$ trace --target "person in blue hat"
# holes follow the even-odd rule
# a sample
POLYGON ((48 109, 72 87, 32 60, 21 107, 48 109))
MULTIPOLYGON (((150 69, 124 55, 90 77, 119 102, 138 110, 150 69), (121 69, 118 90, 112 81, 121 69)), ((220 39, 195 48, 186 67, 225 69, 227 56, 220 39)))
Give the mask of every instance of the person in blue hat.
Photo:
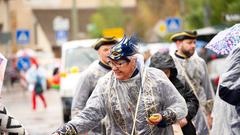
POLYGON ((84 109, 75 117, 70 121, 62 126, 53 133, 55 135, 70 135, 83 134, 94 128, 106 115, 108 118, 109 126, 107 129, 107 135, 122 135, 126 134, 130 135, 173 135, 173 129, 171 125, 182 118, 186 117, 187 113, 187 107, 183 98, 163 72, 155 68, 145 67, 140 60, 138 56, 138 43, 135 37, 125 37, 120 42, 111 48, 110 55, 108 56, 109 60, 108 64, 111 66, 112 70, 99 80, 92 94, 88 100, 84 109))

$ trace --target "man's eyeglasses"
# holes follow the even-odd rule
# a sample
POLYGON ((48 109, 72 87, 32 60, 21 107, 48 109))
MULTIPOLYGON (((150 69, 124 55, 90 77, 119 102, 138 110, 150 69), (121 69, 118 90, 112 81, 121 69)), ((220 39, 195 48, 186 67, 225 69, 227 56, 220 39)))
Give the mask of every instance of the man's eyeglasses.
POLYGON ((108 61, 108 65, 111 67, 117 67, 118 68, 123 67, 124 64, 128 62, 129 61, 124 60, 120 60, 116 62, 110 61, 108 61))

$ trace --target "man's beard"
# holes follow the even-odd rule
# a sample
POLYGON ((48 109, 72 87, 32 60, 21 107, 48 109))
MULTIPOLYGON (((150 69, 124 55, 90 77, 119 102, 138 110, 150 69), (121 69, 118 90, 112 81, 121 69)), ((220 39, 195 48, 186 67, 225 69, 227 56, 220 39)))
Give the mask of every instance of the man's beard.
POLYGON ((187 57, 185 58, 190 58, 194 53, 194 51, 190 51, 182 50, 182 53, 187 57))

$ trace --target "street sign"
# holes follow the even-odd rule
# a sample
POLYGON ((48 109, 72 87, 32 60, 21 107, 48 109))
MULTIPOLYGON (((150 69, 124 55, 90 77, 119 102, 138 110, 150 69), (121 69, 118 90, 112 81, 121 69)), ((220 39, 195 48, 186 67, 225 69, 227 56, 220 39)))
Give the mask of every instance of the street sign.
POLYGON ((10 40, 11 42, 11 37, 12 39, 11 34, 10 32, 0 32, 0 44, 8 44, 9 42, 10 40))
POLYGON ((66 30, 57 30, 59 31, 55 31, 55 36, 57 45, 60 45, 67 41, 68 41, 68 31, 66 30))
POLYGON ((65 18, 61 16, 56 16, 53 21, 53 27, 54 31, 63 30, 69 30, 70 25, 69 24, 69 19, 67 18, 65 18))
POLYGON ((240 14, 227 14, 224 16, 226 21, 231 22, 235 22, 233 21, 238 22, 240 21, 240 14))
POLYGON ((166 21, 167 31, 170 32, 176 32, 181 31, 181 19, 176 17, 172 18, 167 18, 166 21))
POLYGON ((29 30, 25 30, 21 29, 22 30, 16 30, 16 40, 17 44, 24 45, 31 43, 30 42, 30 31, 29 30))
POLYGON ((167 27, 165 21, 166 20, 159 20, 155 26, 154 28, 154 32, 157 34, 162 37, 166 35, 167 31, 167 27))
POLYGON ((121 28, 107 28, 109 29, 104 29, 103 32, 103 36, 108 37, 112 37, 113 36, 117 38, 122 38, 124 35, 124 30, 121 28))
POLYGON ((69 20, 70 19, 66 18, 60 16, 58 16, 54 18, 53 23, 53 28, 55 32, 55 37, 57 46, 58 45, 60 45, 67 41, 68 41, 68 31, 70 26, 69 25, 69 20))

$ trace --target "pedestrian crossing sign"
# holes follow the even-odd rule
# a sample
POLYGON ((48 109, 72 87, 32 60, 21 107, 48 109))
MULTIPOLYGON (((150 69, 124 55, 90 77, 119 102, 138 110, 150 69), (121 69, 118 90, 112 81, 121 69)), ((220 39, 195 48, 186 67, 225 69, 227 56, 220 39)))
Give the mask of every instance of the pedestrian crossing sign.
POLYGON ((17 44, 24 45, 31 43, 30 42, 30 31, 28 30, 16 30, 16 40, 17 44))
POLYGON ((68 41, 68 31, 66 30, 57 30, 59 31, 55 31, 55 36, 57 45, 59 45, 63 44, 63 43, 68 41))
POLYGON ((170 32, 176 32, 181 31, 181 22, 180 18, 175 17, 173 18, 167 18, 166 21, 167 31, 170 32))

